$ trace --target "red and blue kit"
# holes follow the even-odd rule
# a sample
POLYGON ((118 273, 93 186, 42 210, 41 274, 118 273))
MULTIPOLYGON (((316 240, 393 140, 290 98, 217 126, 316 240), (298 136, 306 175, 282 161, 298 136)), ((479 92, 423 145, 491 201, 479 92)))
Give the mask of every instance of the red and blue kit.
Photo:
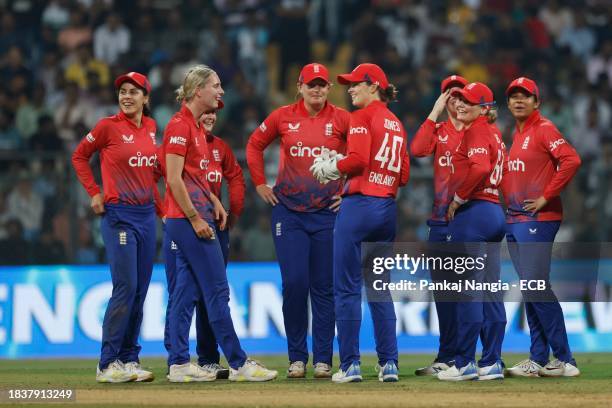
POLYGON ((121 112, 115 115, 100 120, 94 128, 79 144, 73 154, 72 159, 77 176, 90 196, 98 194, 102 191, 95 181, 89 162, 94 152, 99 151, 101 164, 102 182, 104 189, 104 202, 110 204, 144 205, 154 203, 154 187, 155 183, 153 173, 157 161, 155 135, 156 127, 154 120, 146 116, 142 115, 142 123, 139 128, 121 112))
POLYGON ((504 164, 506 159, 506 149, 499 129, 493 124, 489 124, 486 117, 479 117, 465 133, 462 140, 453 156, 453 173, 450 180, 449 191, 460 202, 465 202, 469 200, 481 200, 499 203, 500 199, 499 189, 504 173, 504 164))
POLYGON ((226 180, 229 192, 230 208, 230 213, 240 216, 244 207, 245 183, 242 170, 235 157, 230 147, 225 141, 218 137, 208 133, 206 137, 210 159, 206 175, 208 181, 212 191, 217 197, 221 198, 221 192, 222 180, 226 180))
POLYGON ((319 156, 324 147, 344 153, 345 143, 344 136, 348 131, 350 113, 329 103, 314 117, 310 117, 302 99, 299 102, 279 108, 272 112, 252 134, 247 145, 247 161, 254 185, 258 186, 266 183, 264 168, 263 150, 276 139, 280 137, 280 156, 278 176, 273 190, 278 199, 289 209, 302 212, 313 212, 329 206, 332 202, 332 197, 341 192, 341 181, 334 181, 324 185, 315 180, 309 169, 315 158, 319 156))
POLYGON ((507 222, 512 223, 532 221, 562 221, 563 214, 560 193, 575 175, 581 162, 576 150, 568 143, 552 122, 540 115, 539 111, 535 111, 526 121, 521 132, 517 127, 513 136, 513 143, 510 150, 507 171, 504 176, 503 187, 504 197, 508 208, 507 213, 507 222), (535 214, 523 211, 524 199, 535 199, 543 195, 548 201, 547 205, 535 214))
MULTIPOLYGON (((165 154, 176 154, 184 157, 183 181, 194 207, 202 218, 209 222, 214 222, 213 207, 210 197, 211 187, 207 179, 207 170, 210 163, 210 158, 204 128, 198 126, 192 112, 184 105, 171 119, 165 129, 164 133, 162 162, 165 167, 165 154)), ((166 193, 167 201, 166 214, 168 218, 187 218, 174 198, 169 188, 166 193)))
POLYGON ((410 148, 411 153, 416 157, 423 157, 434 155, 434 198, 432 212, 430 222, 447 224, 446 215, 449 203, 453 198, 449 191, 449 183, 453 167, 453 155, 463 137, 464 131, 458 131, 449 120, 440 123, 436 123, 429 119, 426 119, 418 130, 411 143, 410 148))
POLYGON ((338 171, 349 176, 344 189, 344 194, 359 194, 376 197, 395 197, 399 186, 404 185, 408 182, 409 174, 409 157, 407 153, 407 140, 405 131, 398 118, 389 110, 384 102, 374 101, 366 107, 351 114, 347 148, 347 157, 337 162, 338 171))

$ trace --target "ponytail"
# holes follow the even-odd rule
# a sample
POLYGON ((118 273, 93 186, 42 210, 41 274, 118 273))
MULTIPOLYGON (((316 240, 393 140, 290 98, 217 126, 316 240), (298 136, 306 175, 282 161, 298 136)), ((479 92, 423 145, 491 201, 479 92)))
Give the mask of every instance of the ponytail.
POLYGON ((396 101, 397 99, 398 91, 394 84, 389 84, 386 89, 379 88, 378 90, 380 99, 384 102, 389 102, 396 101))

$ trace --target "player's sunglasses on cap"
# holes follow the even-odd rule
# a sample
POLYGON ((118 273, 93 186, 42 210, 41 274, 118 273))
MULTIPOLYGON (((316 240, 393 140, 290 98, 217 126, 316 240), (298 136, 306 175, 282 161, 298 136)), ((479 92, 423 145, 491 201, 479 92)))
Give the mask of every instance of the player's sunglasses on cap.
POLYGON ((351 73, 338 75, 337 78, 339 83, 346 85, 353 83, 366 82, 377 85, 384 90, 390 85, 383 70, 378 65, 370 63, 363 63, 354 68, 351 73))
POLYGON ((508 86, 506 90, 506 94, 509 98, 513 90, 517 89, 522 90, 536 97, 536 100, 539 100, 539 90, 536 83, 532 80, 526 77, 519 77, 511 82, 508 86))
POLYGON ((448 89, 453 87, 457 87, 461 88, 465 87, 468 83, 466 79, 461 76, 457 75, 451 75, 444 79, 441 83, 441 91, 442 93, 446 91, 448 89))
POLYGON ((299 79, 299 83, 308 84, 316 79, 320 79, 326 82, 326 83, 330 83, 328 69, 324 65, 317 63, 310 63, 303 67, 300 73, 299 79))
POLYGON ((128 81, 146 91, 148 95, 151 91, 151 85, 149 81, 146 76, 140 73, 136 72, 131 72, 118 76, 114 82, 115 88, 119 89, 124 82, 128 81))
POLYGON ((478 82, 474 82, 467 85, 462 89, 453 91, 452 95, 456 96, 460 95, 464 99, 471 104, 485 106, 494 106, 496 103, 493 97, 493 93, 488 86, 482 83, 478 82))

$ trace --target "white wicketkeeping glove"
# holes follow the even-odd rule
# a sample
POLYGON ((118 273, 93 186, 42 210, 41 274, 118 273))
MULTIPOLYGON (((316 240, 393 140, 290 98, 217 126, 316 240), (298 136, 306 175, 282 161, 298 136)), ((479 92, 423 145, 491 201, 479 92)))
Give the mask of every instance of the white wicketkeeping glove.
POLYGON ((328 152, 326 151, 322 152, 321 157, 316 158, 310 169, 316 179, 322 184, 326 184, 330 181, 339 179, 342 176, 337 168, 337 161, 344 158, 343 154, 339 154, 332 150, 328 152))

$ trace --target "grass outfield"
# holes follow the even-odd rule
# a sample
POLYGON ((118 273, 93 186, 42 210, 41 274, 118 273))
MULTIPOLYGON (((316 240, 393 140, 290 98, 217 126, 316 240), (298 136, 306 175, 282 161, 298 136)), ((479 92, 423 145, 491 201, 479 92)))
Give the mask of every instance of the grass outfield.
MULTIPOLYGON (((142 364, 155 372, 156 380, 151 383, 99 384, 95 382, 96 361, 67 359, 57 360, 0 360, 0 389, 19 388, 72 388, 77 390, 77 403, 67 403, 66 406, 86 405, 91 407, 142 406, 156 407, 165 406, 260 406, 283 407, 287 406, 364 407, 418 406, 423 407, 469 404, 477 407, 492 403, 496 408, 525 406, 556 407, 568 406, 581 407, 612 407, 612 354, 580 354, 576 356, 582 375, 577 378, 560 378, 506 379, 502 381, 447 383, 431 378, 416 377, 413 373, 415 368, 426 364, 431 360, 431 355, 404 355, 400 356, 401 374, 399 383, 379 383, 373 368, 376 361, 373 356, 363 356, 362 365, 363 383, 334 384, 327 380, 312 380, 312 367, 307 380, 287 380, 284 375, 287 363, 285 356, 261 356, 257 358, 268 366, 279 370, 279 379, 268 383, 234 383, 224 380, 209 383, 171 384, 165 380, 165 360, 157 358, 144 358, 142 364)), ((505 355, 506 363, 510 365, 522 359, 525 355, 505 355)), ((56 403, 49 406, 61 406, 56 403)))

